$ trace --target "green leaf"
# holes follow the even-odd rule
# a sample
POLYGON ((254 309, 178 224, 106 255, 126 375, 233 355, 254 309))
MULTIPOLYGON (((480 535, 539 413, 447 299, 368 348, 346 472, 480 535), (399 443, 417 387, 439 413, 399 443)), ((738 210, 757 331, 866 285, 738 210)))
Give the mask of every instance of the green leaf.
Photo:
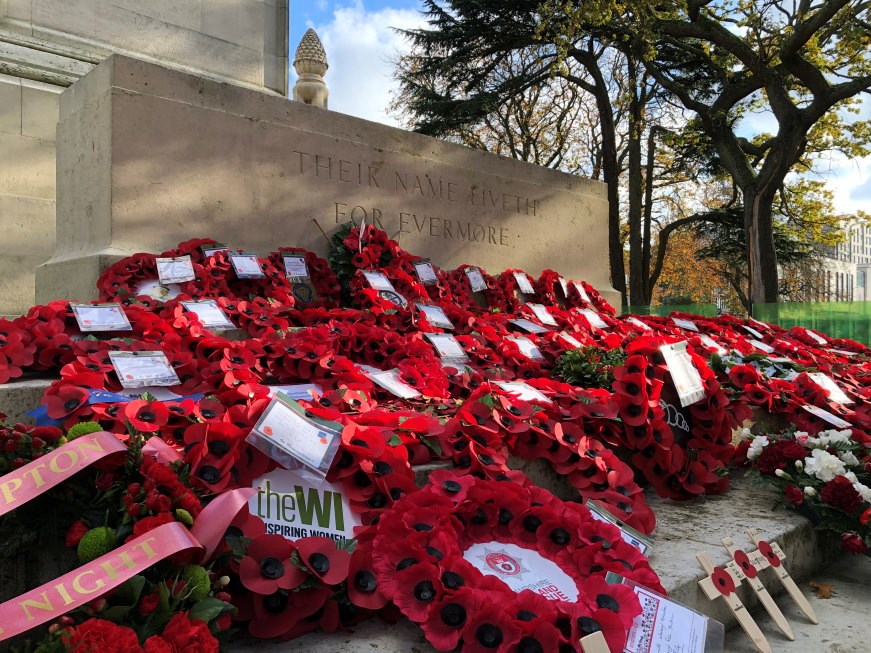
POLYGON ((428 448, 437 456, 441 457, 443 452, 441 445, 437 439, 428 437, 421 437, 421 442, 428 448))
POLYGON ((402 443, 402 441, 396 433, 393 433, 388 443, 391 446, 400 446, 402 443))
POLYGON ((356 549, 358 543, 356 539, 347 539, 338 543, 337 544, 337 549, 346 551, 349 553, 353 553, 356 549))
POLYGON ((193 620, 199 620, 207 623, 221 615, 225 608, 231 607, 225 602, 213 597, 208 597, 199 601, 191 608, 189 616, 193 620))

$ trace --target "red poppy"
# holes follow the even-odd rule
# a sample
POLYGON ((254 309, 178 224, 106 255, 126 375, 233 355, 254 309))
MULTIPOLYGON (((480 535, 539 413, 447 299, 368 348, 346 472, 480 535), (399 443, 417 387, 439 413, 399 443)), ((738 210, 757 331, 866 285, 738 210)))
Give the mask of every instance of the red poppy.
POLYGON ((755 578, 758 574, 756 568, 750 560, 747 554, 743 551, 737 548, 733 554, 733 558, 740 567, 745 575, 749 578, 755 578))
POLYGON ((306 573, 290 561, 291 555, 296 548, 292 542, 279 535, 263 535, 254 539, 249 543, 246 555, 241 561, 239 573, 242 584, 251 591, 264 596, 271 595, 280 589, 293 590, 306 580, 306 573))
POLYGON ((711 576, 712 581, 719 592, 726 596, 733 594, 735 592, 736 588, 733 578, 726 570, 720 567, 715 567, 711 576))
POLYGON ((61 419, 74 412, 88 401, 90 394, 89 390, 85 388, 72 385, 63 384, 58 388, 56 393, 46 393, 46 414, 53 419, 61 419))
POLYGON ((490 653, 495 649, 506 650, 520 640, 522 633, 520 626, 512 615, 507 614, 496 600, 483 605, 479 610, 468 616, 462 632, 463 644, 463 651, 467 653, 490 653))
POLYGON ((143 433, 151 433, 159 431, 162 427, 168 423, 169 417, 169 412, 166 406, 162 403, 158 401, 135 400, 125 405, 124 410, 125 417, 136 430, 143 433))
POLYGON ((308 537, 299 539, 295 543, 301 562, 322 581, 328 585, 336 585, 348 577, 348 573, 351 555, 346 551, 336 548, 336 544, 332 539, 324 537, 308 537))

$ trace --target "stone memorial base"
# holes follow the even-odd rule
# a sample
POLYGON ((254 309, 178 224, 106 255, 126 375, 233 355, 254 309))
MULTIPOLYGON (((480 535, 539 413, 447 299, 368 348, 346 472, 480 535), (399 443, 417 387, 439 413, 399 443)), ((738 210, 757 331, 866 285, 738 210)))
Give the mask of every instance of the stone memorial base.
POLYGON ((207 236, 262 255, 282 245, 305 247, 323 255, 328 249, 327 237, 348 221, 379 226, 404 247, 449 270, 468 262, 495 273, 517 267, 535 275, 550 267, 568 278, 588 281, 614 303, 617 295, 610 289, 607 250, 607 204, 604 184, 445 142, 115 54, 61 94, 57 142, 57 244, 53 258, 37 269, 37 303, 59 298, 91 299, 96 296, 94 284, 101 269, 119 257, 141 251, 160 252, 190 238, 207 236))

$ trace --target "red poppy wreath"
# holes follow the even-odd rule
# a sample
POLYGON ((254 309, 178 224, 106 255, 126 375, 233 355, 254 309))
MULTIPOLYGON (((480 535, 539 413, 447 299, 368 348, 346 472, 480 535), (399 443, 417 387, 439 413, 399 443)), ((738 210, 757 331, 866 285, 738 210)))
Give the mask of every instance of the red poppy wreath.
POLYGON ((629 628, 641 607, 632 589, 604 581, 611 570, 660 592, 664 591, 644 555, 621 539, 618 528, 593 518, 582 504, 562 501, 518 476, 527 483, 492 481, 446 472, 432 473, 430 486, 408 495, 383 515, 372 538, 364 537, 352 559, 349 580, 349 599, 359 606, 376 609, 392 600, 402 613, 422 627, 430 643, 439 651, 450 651, 461 645, 464 652, 522 651, 526 653, 575 650, 581 637, 601 630, 612 650, 622 650, 629 628))

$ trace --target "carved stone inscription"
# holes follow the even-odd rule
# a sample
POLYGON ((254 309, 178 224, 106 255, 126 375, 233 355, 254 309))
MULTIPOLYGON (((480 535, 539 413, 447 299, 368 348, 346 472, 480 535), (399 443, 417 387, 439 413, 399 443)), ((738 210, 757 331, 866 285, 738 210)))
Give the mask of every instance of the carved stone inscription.
MULTIPOLYGON (((416 174, 382 165, 377 166, 294 149, 294 169, 300 176, 310 176, 340 184, 350 184, 410 198, 445 202, 450 216, 464 213, 467 209, 492 210, 536 218, 541 216, 541 201, 537 199, 459 182, 426 174, 416 174)), ((504 247, 509 247, 509 230, 505 227, 424 212, 410 208, 406 210, 386 209, 381 206, 354 204, 336 201, 334 205, 335 224, 348 222, 372 224, 392 234, 410 234, 504 247)))

